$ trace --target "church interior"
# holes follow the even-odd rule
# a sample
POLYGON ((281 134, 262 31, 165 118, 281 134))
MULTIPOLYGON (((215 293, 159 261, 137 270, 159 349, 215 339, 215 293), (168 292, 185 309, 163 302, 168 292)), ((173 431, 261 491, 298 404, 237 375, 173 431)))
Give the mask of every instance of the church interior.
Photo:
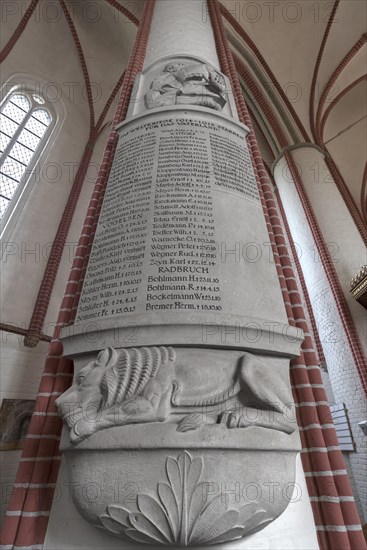
MULTIPOLYGON (((292 361, 290 377, 302 447, 298 459, 305 476, 302 487, 306 497, 305 529, 314 533, 295 545, 296 532, 304 530, 300 515, 250 536, 250 542, 231 542, 227 548, 312 548, 361 550, 367 533, 367 349, 367 220, 366 35, 367 4, 359 0, 270 0, 2 0, 1 5, 1 161, 1 398, 0 402, 1 510, 4 549, 35 549, 130 548, 90 526, 84 519, 71 520, 75 512, 59 446, 62 424, 54 403, 73 383, 73 362, 63 357, 60 330, 73 325, 97 222, 116 147, 116 128, 138 105, 138 74, 156 60, 153 50, 158 39, 175 45, 164 55, 191 56, 210 64, 232 84, 232 99, 227 101, 240 113, 239 121, 249 128, 247 139, 257 183, 261 188, 269 239, 252 242, 247 264, 254 266, 259 255, 277 270, 289 324, 307 334, 310 343, 302 351, 304 378, 299 363, 292 361), (215 60, 196 36, 191 40, 191 27, 210 25, 219 61, 215 60), (175 24, 163 15, 178 6, 175 24)), ((98 322, 90 319, 81 337, 93 351, 98 322)), ((258 302, 262 303, 267 292, 259 280, 258 302)))

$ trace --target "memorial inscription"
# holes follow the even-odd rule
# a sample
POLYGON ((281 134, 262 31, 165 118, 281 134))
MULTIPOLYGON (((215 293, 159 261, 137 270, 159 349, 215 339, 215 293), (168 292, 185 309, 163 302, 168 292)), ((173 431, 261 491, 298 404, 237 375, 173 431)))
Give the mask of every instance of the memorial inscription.
POLYGON ((83 491, 73 491, 73 501, 86 521, 127 541, 183 547, 231 542, 260 530, 283 512, 287 505, 280 488, 295 481, 295 456, 300 449, 289 377, 289 359, 298 353, 302 337, 288 324, 276 267, 266 247, 269 237, 246 140, 248 129, 238 121, 228 79, 205 61, 163 57, 142 72, 128 119, 118 127, 119 137, 83 285, 75 324, 62 331, 63 353, 75 361, 73 385, 55 402, 65 425, 62 444, 72 485, 83 487, 92 482, 102 489, 99 499, 88 499, 83 491), (223 506, 223 488, 238 487, 238 480, 261 486, 271 479, 277 487, 271 500, 263 490, 252 505, 232 497, 223 506), (132 486, 140 486, 127 507, 115 490, 116 485, 132 486), (203 489, 214 481, 221 493, 203 500, 203 489))
POLYGON ((77 321, 168 311, 220 312, 227 308, 228 302, 223 293, 223 287, 230 275, 221 263, 219 243, 234 240, 234 231, 227 224, 219 223, 223 193, 232 204, 249 200, 258 202, 259 198, 248 152, 245 146, 245 132, 241 127, 225 120, 213 123, 197 116, 195 112, 172 114, 150 122, 132 121, 122 127, 114 163, 106 192, 78 311, 77 321))

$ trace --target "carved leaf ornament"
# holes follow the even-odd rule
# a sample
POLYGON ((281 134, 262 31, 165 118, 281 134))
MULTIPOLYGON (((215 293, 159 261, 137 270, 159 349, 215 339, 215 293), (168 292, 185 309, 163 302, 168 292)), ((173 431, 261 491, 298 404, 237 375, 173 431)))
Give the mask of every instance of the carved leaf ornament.
POLYGON ((203 466, 203 457, 192 458, 186 450, 178 458, 168 457, 166 461, 167 482, 158 483, 156 498, 142 494, 137 495, 137 504, 138 512, 133 513, 118 505, 107 506, 105 515, 100 516, 101 525, 107 530, 131 542, 154 544, 187 546, 212 544, 233 541, 258 530, 271 522, 273 518, 266 517, 265 511, 257 509, 256 503, 248 503, 239 510, 228 509, 228 501, 220 493, 208 502, 207 498, 206 483, 200 482, 203 466))

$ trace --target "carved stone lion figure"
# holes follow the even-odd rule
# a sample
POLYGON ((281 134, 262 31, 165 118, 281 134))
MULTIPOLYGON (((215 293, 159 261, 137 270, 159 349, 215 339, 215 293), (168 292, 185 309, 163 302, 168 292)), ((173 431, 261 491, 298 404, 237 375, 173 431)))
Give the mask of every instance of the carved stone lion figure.
POLYGON ((177 430, 182 432, 194 430, 207 423, 220 424, 229 428, 242 428, 253 426, 275 429, 291 434, 295 427, 289 387, 270 366, 252 354, 244 353, 238 358, 224 361, 226 352, 219 350, 185 350, 179 362, 174 348, 161 346, 121 349, 108 348, 100 352, 96 360, 92 361, 80 370, 72 386, 56 402, 64 423, 70 430, 70 439, 74 444, 99 430, 118 425, 151 422, 172 422, 177 424, 177 430))
POLYGON ((222 75, 214 69, 211 65, 202 63, 193 64, 189 64, 177 61, 169 63, 164 67, 163 72, 154 79, 146 95, 146 103, 148 108, 154 108, 173 105, 198 105, 221 111, 226 103, 224 95, 226 88, 225 81, 222 75))

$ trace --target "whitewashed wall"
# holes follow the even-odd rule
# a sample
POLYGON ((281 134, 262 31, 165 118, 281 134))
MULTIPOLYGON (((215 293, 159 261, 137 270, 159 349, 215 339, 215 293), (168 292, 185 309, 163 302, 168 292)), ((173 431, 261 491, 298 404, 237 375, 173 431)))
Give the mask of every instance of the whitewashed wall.
MULTIPOLYGON (((336 404, 345 403, 347 408, 353 436, 357 451, 348 453, 352 473, 351 483, 357 489, 355 495, 362 522, 367 512, 365 473, 367 469, 367 439, 357 424, 366 418, 367 402, 334 298, 321 262, 317 254, 316 246, 301 203, 283 156, 275 166, 274 175, 293 238, 298 246, 300 262, 313 309, 328 368, 331 385, 336 404)), ((325 210, 323 218, 320 209, 320 203, 326 204, 323 194, 327 192, 327 183, 321 183, 316 190, 311 187, 316 185, 312 180, 312 172, 307 168, 321 162, 316 153, 316 149, 298 149, 295 159, 298 163, 308 194, 313 196, 313 204, 321 221, 326 241, 337 246, 334 259, 336 261, 335 266, 345 290, 349 270, 348 257, 350 262, 363 261, 363 252, 356 239, 356 230, 348 222, 343 214, 345 206, 335 201, 335 190, 331 188, 329 196, 330 210, 325 210)), ((356 324, 362 334, 364 329, 363 315, 355 317, 356 324)), ((361 307, 356 303, 357 309, 361 307)))

